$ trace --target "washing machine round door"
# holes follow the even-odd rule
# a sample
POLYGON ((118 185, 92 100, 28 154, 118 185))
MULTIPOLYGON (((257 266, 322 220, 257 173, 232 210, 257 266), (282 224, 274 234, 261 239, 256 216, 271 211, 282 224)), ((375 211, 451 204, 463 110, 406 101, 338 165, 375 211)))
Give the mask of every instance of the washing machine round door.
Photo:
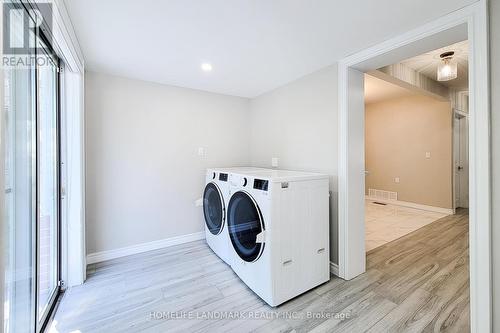
POLYGON ((234 249, 241 259, 248 262, 256 261, 262 254, 265 245, 258 237, 264 232, 264 222, 259 207, 253 198, 247 193, 243 191, 238 191, 233 194, 228 205, 228 213, 227 220, 230 239, 234 249))
POLYGON ((222 194, 219 188, 216 184, 211 182, 207 184, 204 191, 203 200, 203 209, 206 225, 208 229, 213 235, 217 235, 221 233, 224 227, 225 215, 225 209, 222 194))

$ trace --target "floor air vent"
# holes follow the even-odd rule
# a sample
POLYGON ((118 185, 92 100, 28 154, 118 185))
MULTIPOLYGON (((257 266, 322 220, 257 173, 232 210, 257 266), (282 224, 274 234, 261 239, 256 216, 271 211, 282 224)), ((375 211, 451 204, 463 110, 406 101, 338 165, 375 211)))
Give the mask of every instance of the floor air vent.
POLYGON ((398 200, 398 197, 397 192, 385 191, 386 190, 369 189, 368 191, 368 195, 370 199, 385 201, 386 200, 390 200, 394 201, 398 200))

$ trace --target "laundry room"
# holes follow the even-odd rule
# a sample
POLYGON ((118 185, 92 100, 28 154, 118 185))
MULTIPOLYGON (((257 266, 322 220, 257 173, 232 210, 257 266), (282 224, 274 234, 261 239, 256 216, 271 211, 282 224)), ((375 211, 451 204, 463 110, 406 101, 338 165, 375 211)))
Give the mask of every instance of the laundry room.
POLYGON ((86 75, 87 83, 86 100, 88 111, 86 121, 87 170, 90 175, 86 190, 89 199, 87 214, 87 252, 91 255, 138 244, 138 234, 142 243, 182 236, 201 237, 200 226, 204 225, 203 208, 200 203, 205 185, 206 169, 212 167, 226 167, 249 166, 324 173, 329 175, 332 211, 334 211, 334 192, 335 152, 322 142, 336 141, 336 134, 328 123, 334 121, 335 91, 326 93, 335 78, 335 67, 307 76, 302 81, 252 100, 162 85, 91 72, 86 75), (274 108, 275 101, 287 101, 279 108, 274 108), (309 89, 316 91, 317 98, 311 98, 309 89), (117 235, 118 228, 122 231, 117 235))
POLYGON ((493 86, 489 68, 497 65, 489 48, 499 35, 488 31, 489 18, 500 22, 500 6, 487 0, 397 1, 253 1, 9 0, 0 9, 3 62, 1 69, 0 168, 2 220, 0 230, 0 296, 0 333, 226 332, 493 332, 499 301, 493 296, 499 276, 495 246, 493 172, 491 109, 493 86), (38 61, 23 63, 32 56, 38 61))

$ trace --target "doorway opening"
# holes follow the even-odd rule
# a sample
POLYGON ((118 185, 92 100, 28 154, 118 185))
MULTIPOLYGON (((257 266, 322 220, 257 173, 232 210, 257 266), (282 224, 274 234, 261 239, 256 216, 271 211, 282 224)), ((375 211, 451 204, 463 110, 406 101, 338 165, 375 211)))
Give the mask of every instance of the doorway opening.
POLYGON ((492 319, 491 298, 492 293, 491 268, 491 201, 489 188, 491 183, 489 130, 488 51, 487 7, 485 3, 479 2, 461 9, 402 35, 352 55, 340 61, 338 66, 339 104, 339 158, 338 197, 339 217, 338 224, 339 246, 339 276, 345 279, 351 279, 366 271, 365 232, 365 208, 364 81, 364 74, 379 68, 400 62, 418 55, 466 40, 469 40, 469 135, 468 153, 469 157, 469 232, 468 236, 470 269, 470 329, 474 332, 490 331, 492 319))
MULTIPOLYGON (((468 208, 468 101, 466 97, 468 93, 468 41, 462 41, 378 69, 365 74, 364 85, 365 95, 365 244, 367 252, 400 238, 447 216, 454 214, 457 208, 468 208), (454 54, 447 61, 457 66, 457 74, 440 82, 438 77, 443 55, 454 54)), ((459 213, 466 214, 466 210, 459 213)))

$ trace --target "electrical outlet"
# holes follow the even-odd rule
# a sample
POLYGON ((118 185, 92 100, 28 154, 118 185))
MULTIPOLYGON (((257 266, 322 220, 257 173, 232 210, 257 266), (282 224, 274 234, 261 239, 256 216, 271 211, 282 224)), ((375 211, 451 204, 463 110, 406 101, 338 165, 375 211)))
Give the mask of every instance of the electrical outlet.
POLYGON ((203 157, 207 156, 206 155, 206 149, 203 147, 199 147, 198 150, 198 156, 203 157))
POLYGON ((429 159, 431 158, 431 152, 426 152, 425 155, 426 158, 429 159))
POLYGON ((278 168, 279 163, 279 159, 277 157, 273 157, 272 160, 272 167, 277 168, 278 168))
POLYGON ((400 178, 399 177, 395 177, 394 180, 395 183, 400 183, 400 178))

